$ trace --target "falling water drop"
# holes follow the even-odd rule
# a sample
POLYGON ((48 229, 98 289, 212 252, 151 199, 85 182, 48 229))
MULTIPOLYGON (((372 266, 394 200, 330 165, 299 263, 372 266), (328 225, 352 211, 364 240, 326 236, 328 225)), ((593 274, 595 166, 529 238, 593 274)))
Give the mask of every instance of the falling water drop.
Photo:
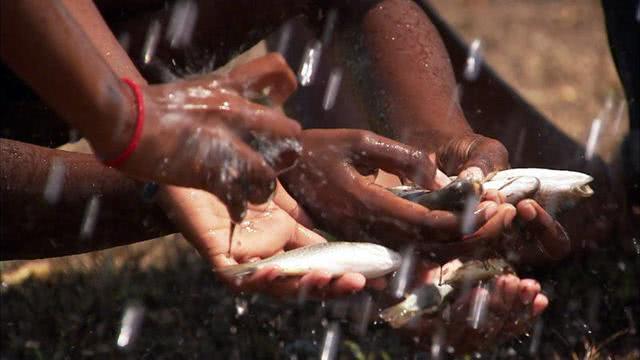
POLYGON ((167 30, 167 38, 172 48, 182 48, 190 43, 195 25, 198 12, 197 4, 192 1, 186 0, 175 2, 167 30))
POLYGON ((474 231, 475 219, 475 210, 478 204, 479 200, 475 195, 471 195, 466 199, 465 204, 464 210, 462 215, 461 230, 463 234, 469 234, 474 231))
POLYGON ((481 285, 473 298, 473 303, 470 309, 470 315, 468 319, 470 326, 474 329, 478 329, 485 323, 488 307, 489 292, 485 287, 481 285))
POLYGON ((328 327, 325 335, 321 352, 320 357, 321 360, 331 360, 337 357, 338 348, 340 341, 340 331, 339 324, 335 322, 331 322, 328 327))
POLYGON ((93 195, 89 201, 86 208, 81 226, 80 235, 81 239, 86 239, 90 238, 93 233, 95 229, 96 224, 99 211, 100 203, 100 199, 97 195, 93 195))
POLYGON ((304 53, 302 62, 299 71, 299 80, 302 86, 306 86, 311 84, 314 80, 318 68, 321 55, 322 51, 322 43, 316 40, 307 46, 304 53))
POLYGON ((323 110, 327 111, 333 108, 340 86, 342 78, 342 68, 334 68, 331 72, 328 81, 323 100, 323 110))
POLYGON ((593 156, 596 151, 596 148, 601 128, 602 122, 601 118, 596 118, 592 123, 589 133, 585 148, 585 157, 587 160, 591 160, 593 156))
POLYGON ((529 354, 533 356, 535 356, 538 352, 538 350, 540 343, 543 327, 543 320, 539 318, 534 325, 533 329, 531 342, 529 348, 529 354))
POLYGON ((160 22, 156 20, 152 22, 147 31, 145 42, 142 49, 142 57, 144 64, 148 64, 154 56, 158 43, 160 36, 161 30, 161 26, 160 22))
POLYGON ((328 45, 332 37, 334 32, 338 14, 336 9, 333 8, 328 11, 324 25, 321 39, 324 46, 328 45))
POLYGON ((248 303, 246 299, 238 297, 236 297, 235 300, 236 313, 236 317, 239 317, 247 313, 248 309, 248 303))
POLYGON ((122 348, 125 348, 132 344, 137 335, 143 320, 145 309, 139 302, 133 301, 126 306, 121 322, 121 326, 117 340, 117 345, 122 348))
POLYGON ((284 56, 289 47, 289 44, 291 39, 291 35, 293 27, 292 23, 290 21, 283 24, 283 25, 279 32, 280 33, 277 44, 276 51, 284 56))
POLYGON ((56 157, 52 160, 47 179, 44 189, 43 194, 45 201, 50 204, 55 204, 59 200, 62 190, 64 186, 66 169, 65 165, 62 159, 56 157))
POLYGON ((402 298, 405 294, 410 283, 413 272, 415 260, 414 253, 414 245, 410 245, 401 251, 402 257, 402 261, 400 267, 393 277, 390 289, 391 294, 396 298, 402 298))
POLYGON ((474 39, 471 43, 469 47, 468 57, 467 58, 464 71, 464 78, 468 81, 472 81, 476 80, 480 72, 482 63, 482 44, 480 39, 474 39))

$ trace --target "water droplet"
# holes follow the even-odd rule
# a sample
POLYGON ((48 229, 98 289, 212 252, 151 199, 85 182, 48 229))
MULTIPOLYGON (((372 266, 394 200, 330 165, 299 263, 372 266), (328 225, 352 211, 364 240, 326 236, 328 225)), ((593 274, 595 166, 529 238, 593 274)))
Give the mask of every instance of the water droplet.
POLYGON ((288 48, 291 37, 292 30, 293 26, 291 22, 286 22, 282 27, 279 32, 280 33, 276 49, 276 51, 284 56, 288 48))
POLYGON ((172 11, 167 30, 167 38, 172 48, 176 48, 183 47, 190 43, 198 14, 197 4, 192 1, 187 1, 183 0, 175 3, 172 11))
POLYGON ((65 165, 61 158, 56 157, 52 159, 52 160, 47 179, 44 189, 43 194, 45 201, 50 204, 54 204, 58 202, 64 186, 66 169, 65 165))
POLYGON ((537 354, 540 343, 541 335, 542 335, 543 325, 544 325, 542 319, 540 319, 535 322, 533 329, 533 332, 531 342, 529 348, 529 354, 533 356, 537 354))
POLYGON ((474 39, 471 43, 469 47, 468 57, 467 58, 464 71, 464 78, 468 81, 472 81, 476 80, 480 72, 482 63, 482 44, 480 39, 474 39))
POLYGON ((339 324, 333 321, 328 327, 325 335, 321 352, 320 357, 321 360, 331 360, 336 358, 340 341, 340 331, 339 324))
POLYGON ((337 9, 333 8, 328 11, 323 29, 321 40, 324 45, 328 45, 331 40, 335 27, 337 20, 337 14, 338 16, 337 9))
POLYGON ((158 43, 160 36, 161 30, 161 26, 160 22, 156 20, 152 22, 147 31, 145 42, 142 49, 142 57, 144 64, 148 64, 153 59, 158 43))
POLYGON ((81 239, 87 239, 91 237, 95 229, 96 224, 99 211, 100 203, 100 198, 95 194, 89 201, 86 208, 81 226, 80 235, 81 239))
POLYGON ((471 195, 466 199, 465 204, 464 210, 462 215, 461 230, 463 234, 469 234, 474 231, 475 221, 475 210, 478 204, 479 200, 475 195, 471 195))
POLYGON ((248 310, 248 303, 245 298, 236 297, 235 299, 236 313, 236 317, 239 317, 245 314, 248 310))
POLYGON ((117 339, 117 347, 125 348, 132 344, 137 335, 143 320, 145 309, 139 302, 131 301, 126 307, 122 318, 120 330, 117 339))
POLYGON ((299 72, 299 80, 301 85, 304 86, 310 85, 314 81, 317 70, 319 66, 319 63, 322 51, 322 43, 316 40, 307 46, 305 50, 299 72))
POLYGON ((338 94, 342 78, 342 68, 334 68, 331 72, 328 81, 327 86, 325 90, 323 101, 323 109, 326 111, 330 110, 334 106, 337 95, 338 94))
POLYGON ((412 278, 415 260, 414 251, 414 245, 410 245, 401 251, 402 259, 400 267, 393 277, 390 287, 390 291, 392 295, 396 298, 402 298, 405 294, 407 290, 408 286, 411 282, 412 278))
POLYGON ((488 310, 489 291, 482 284, 475 295, 473 299, 473 303, 470 309, 470 315, 468 321, 470 326, 474 329, 479 329, 484 323, 486 319, 488 310))

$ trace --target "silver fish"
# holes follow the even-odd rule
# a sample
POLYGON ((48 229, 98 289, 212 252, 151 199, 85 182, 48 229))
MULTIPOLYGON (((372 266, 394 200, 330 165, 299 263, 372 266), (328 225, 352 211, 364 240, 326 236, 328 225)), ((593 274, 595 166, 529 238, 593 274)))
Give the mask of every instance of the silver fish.
POLYGON ((460 204, 464 204, 469 197, 477 195, 491 189, 497 190, 504 195, 509 203, 514 204, 526 198, 532 198, 545 207, 549 206, 555 209, 564 209, 572 207, 581 199, 592 196, 594 192, 589 185, 594 179, 590 176, 579 172, 536 168, 518 168, 500 171, 488 175, 482 182, 480 192, 476 191, 477 187, 475 183, 467 179, 457 179, 453 177, 453 182, 442 189, 432 191, 410 186, 401 186, 388 189, 395 194, 408 200, 419 203, 431 209, 438 209, 456 211, 460 211, 460 204))
POLYGON ((579 172, 538 168, 519 168, 504 170, 487 176, 483 183, 483 190, 497 189, 507 197, 507 201, 514 204, 527 197, 531 197, 543 206, 553 205, 568 208, 574 206, 580 199, 592 196, 595 191, 588 185, 594 180, 591 176, 579 172))
POLYGON ((387 322, 394 328, 403 327, 413 319, 426 314, 434 314, 440 311, 445 303, 454 298, 453 294, 468 284, 472 284, 491 279, 503 274, 515 273, 513 269, 502 257, 484 260, 471 260, 460 265, 447 268, 443 267, 441 271, 441 277, 438 282, 422 285, 406 295, 405 299, 401 302, 385 309, 380 314, 381 318, 387 322))
POLYGON ((315 270, 319 270, 328 273, 333 277, 339 276, 349 272, 361 273, 368 279, 380 277, 398 269, 402 260, 399 254, 383 246, 371 243, 347 242, 327 242, 294 249, 271 257, 254 262, 230 266, 217 270, 221 274, 227 277, 246 276, 266 267, 277 267, 283 275, 290 276, 303 275, 315 270))

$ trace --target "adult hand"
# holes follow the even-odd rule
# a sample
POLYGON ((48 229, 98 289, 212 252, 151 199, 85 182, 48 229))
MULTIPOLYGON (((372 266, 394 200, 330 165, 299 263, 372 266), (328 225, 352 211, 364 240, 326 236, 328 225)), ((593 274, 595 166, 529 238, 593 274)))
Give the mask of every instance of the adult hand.
MULTIPOLYGON (((418 248, 426 248, 438 258, 440 246, 460 239, 462 232, 462 219, 451 212, 432 210, 395 196, 384 188, 373 183, 372 177, 367 177, 379 169, 407 178, 426 188, 433 188, 436 169, 432 160, 423 152, 367 131, 337 129, 333 130, 304 130, 301 138, 303 150, 297 166, 282 176, 293 196, 313 215, 314 219, 331 232, 350 240, 364 241, 373 239, 397 245, 401 243, 417 242, 418 248)), ((484 232, 497 236, 502 230, 504 215, 494 203, 486 202, 480 204, 477 211, 469 216, 470 228, 475 229, 481 224, 484 232)))
MULTIPOLYGON (((170 218, 188 240, 215 269, 268 257, 286 250, 326 241, 324 238, 309 229, 313 226, 307 215, 286 192, 283 187, 278 184, 272 199, 262 206, 250 205, 244 220, 236 227, 230 244, 229 235, 231 220, 225 206, 214 196, 202 190, 165 186, 160 193, 160 202, 170 218)), ((245 278, 222 278, 229 286, 239 291, 250 291, 267 293, 279 297, 294 297, 302 294, 313 297, 334 296, 352 293, 363 288, 365 284, 365 276, 355 273, 350 273, 333 280, 329 274, 320 271, 312 272, 301 277, 281 277, 277 268, 264 268, 245 278)))
MULTIPOLYGON (((275 188, 277 172, 292 165, 300 148, 296 140, 300 132, 300 125, 276 110, 252 102, 247 98, 268 96, 273 103, 282 103, 296 88, 295 76, 280 55, 269 54, 239 66, 225 75, 208 75, 192 79, 160 85, 141 86, 145 115, 145 121, 140 142, 133 154, 119 169, 134 177, 176 185, 202 189, 213 193, 228 207, 232 219, 238 222, 241 218, 248 202, 261 203, 266 201, 275 188)), ((121 152, 131 138, 134 124, 132 120, 117 132, 117 136, 109 147, 99 147, 94 139, 90 139, 98 155, 108 160, 121 152)))
MULTIPOLYGON (((460 296, 451 304, 449 318, 425 316, 407 330, 413 334, 421 337, 420 345, 432 347, 433 343, 437 342, 443 350, 452 345, 456 354, 462 354, 481 349, 520 335, 527 331, 548 305, 548 299, 541 291, 540 284, 534 279, 520 279, 514 275, 502 275, 491 281, 487 286, 477 287, 460 296)), ((460 260, 454 260, 441 267, 434 264, 422 264, 418 270, 418 285, 439 281, 441 271, 461 266, 460 260)))
POLYGON ((508 153, 505 147, 499 141, 477 134, 472 133, 454 137, 447 141, 437 150, 436 154, 439 168, 449 175, 469 176, 475 179, 481 180, 491 172, 505 169, 509 167, 508 157, 508 153))

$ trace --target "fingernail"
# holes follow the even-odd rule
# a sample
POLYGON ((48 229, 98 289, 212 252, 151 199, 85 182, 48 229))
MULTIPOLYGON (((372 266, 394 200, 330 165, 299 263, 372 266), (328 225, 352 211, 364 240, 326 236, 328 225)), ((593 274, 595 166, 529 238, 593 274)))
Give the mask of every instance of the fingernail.
POLYGON ((523 219, 527 221, 531 221, 531 220, 535 219, 536 215, 536 211, 532 204, 531 205, 531 201, 527 200, 529 201, 526 201, 524 206, 526 210, 526 213, 523 215, 523 219))
POLYGON ((537 293, 528 291, 528 288, 524 288, 523 291, 522 298, 523 304, 527 305, 531 304, 536 294, 537 293))

